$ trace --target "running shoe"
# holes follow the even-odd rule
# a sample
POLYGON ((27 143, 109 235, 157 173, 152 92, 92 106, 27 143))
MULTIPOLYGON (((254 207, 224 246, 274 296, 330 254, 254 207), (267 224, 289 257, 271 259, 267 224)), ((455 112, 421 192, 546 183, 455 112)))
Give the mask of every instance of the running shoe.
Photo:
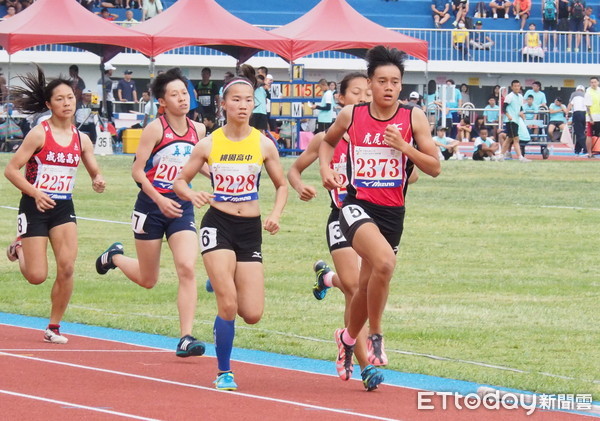
POLYGON ((313 269, 316 274, 316 280, 313 287, 313 295, 317 300, 321 300, 325 298, 327 291, 330 287, 326 286, 324 282, 324 275, 331 272, 331 268, 324 261, 320 260, 314 264, 313 269))
POLYGON ((68 339, 60 334, 59 328, 52 328, 54 329, 47 328, 44 333, 44 341, 49 343, 60 344, 66 344, 68 341, 68 339))
POLYGON ((177 346, 176 356, 181 357, 200 356, 205 353, 205 344, 197 339, 190 335, 184 335, 180 340, 177 346))
POLYGON ((123 244, 119 242, 115 242, 104 252, 97 258, 96 263, 96 267, 97 273, 102 275, 107 273, 110 270, 116 268, 113 262, 113 256, 117 254, 124 254, 123 244))
POLYGON ((347 381, 352 377, 353 369, 353 355, 354 345, 349 346, 344 343, 342 339, 342 335, 345 329, 337 329, 334 334, 335 339, 338 347, 338 356, 336 362, 336 368, 339 376, 343 381, 347 381))
POLYGON ((18 256, 17 251, 18 248, 22 247, 21 241, 19 237, 17 237, 16 240, 11 243, 7 248, 7 258, 12 262, 18 260, 18 256))
POLYGON ((361 373, 362 381, 366 391, 372 391, 377 389, 379 384, 380 384, 385 380, 382 372, 372 365, 368 365, 361 373))
POLYGON ((380 334, 374 334, 367 337, 367 358, 370 363, 375 366, 384 366, 388 364, 388 359, 384 349, 383 336, 380 334))
POLYGON ((231 372, 227 372, 218 374, 217 378, 213 383, 215 384, 215 388, 219 390, 224 390, 233 391, 237 390, 238 387, 234 380, 234 374, 231 372))

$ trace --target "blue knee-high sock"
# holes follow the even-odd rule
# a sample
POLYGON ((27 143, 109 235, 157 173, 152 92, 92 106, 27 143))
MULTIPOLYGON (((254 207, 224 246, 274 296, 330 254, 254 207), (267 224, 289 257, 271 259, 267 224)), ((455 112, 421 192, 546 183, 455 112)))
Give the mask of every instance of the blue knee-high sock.
POLYGON ((233 342, 235 334, 235 320, 225 320, 217 316, 215 320, 213 331, 215 344, 216 353, 218 361, 218 368, 220 372, 230 371, 230 360, 233 342))

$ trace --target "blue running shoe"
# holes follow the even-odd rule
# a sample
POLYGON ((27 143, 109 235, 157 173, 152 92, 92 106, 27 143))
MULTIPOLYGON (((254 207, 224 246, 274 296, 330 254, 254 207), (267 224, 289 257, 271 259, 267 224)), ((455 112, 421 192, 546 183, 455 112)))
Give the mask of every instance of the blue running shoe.
POLYGON ((116 268, 112 260, 114 255, 124 253, 123 245, 119 242, 115 242, 104 252, 97 258, 96 263, 96 267, 97 273, 102 275, 107 273, 110 270, 116 268))
POLYGON ((238 387, 234 380, 234 376, 232 372, 226 372, 218 375, 216 380, 213 383, 215 384, 215 388, 219 390, 224 390, 235 391, 238 387))
POLYGON ((372 365, 368 365, 361 373, 362 381, 366 391, 372 391, 377 389, 379 384, 380 384, 385 380, 382 372, 372 365))
POLYGON ((321 300, 325 298, 327 291, 330 287, 326 286, 324 282, 324 275, 332 271, 325 261, 319 260, 314 264, 313 268, 316 274, 316 280, 313 287, 313 295, 317 300, 321 300))
POLYGON ((214 290, 211 283, 210 279, 207 279, 205 284, 205 288, 207 292, 212 293, 214 292, 214 290))
POLYGON ((192 336, 186 335, 180 339, 176 351, 176 356, 181 357, 200 356, 205 353, 205 344, 192 336))

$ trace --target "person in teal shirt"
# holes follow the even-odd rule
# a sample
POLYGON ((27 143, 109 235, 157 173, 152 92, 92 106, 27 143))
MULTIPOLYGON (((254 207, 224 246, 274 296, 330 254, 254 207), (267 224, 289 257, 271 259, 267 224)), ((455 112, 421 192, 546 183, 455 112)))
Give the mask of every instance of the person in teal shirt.
POLYGON ((534 97, 533 104, 539 108, 542 105, 547 105, 547 101, 545 93, 540 89, 542 89, 541 82, 535 81, 532 85, 532 89, 527 90, 524 95, 525 99, 530 95, 534 97))
POLYGON ((509 160, 511 157, 510 153, 511 147, 514 149, 518 159, 523 162, 530 161, 522 155, 519 141, 520 129, 524 130, 524 134, 529 137, 524 121, 524 115, 522 111, 523 101, 523 96, 521 93, 521 83, 517 80, 513 80, 511 84, 511 92, 505 97, 503 105, 504 117, 504 121, 506 125, 506 131, 507 137, 502 146, 502 152, 509 160))
POLYGON ((554 131, 558 128, 560 132, 566 127, 567 119, 566 120, 567 112, 567 107, 562 103, 562 99, 558 96, 553 103, 549 105, 549 110, 550 120, 548 124, 548 141, 554 141, 554 131))
POLYGON ((539 130, 538 125, 531 122, 534 120, 538 120, 538 116, 539 108, 538 106, 534 104, 534 98, 531 94, 525 98, 526 102, 523 106, 523 110, 525 117, 527 128, 530 134, 538 134, 539 130))

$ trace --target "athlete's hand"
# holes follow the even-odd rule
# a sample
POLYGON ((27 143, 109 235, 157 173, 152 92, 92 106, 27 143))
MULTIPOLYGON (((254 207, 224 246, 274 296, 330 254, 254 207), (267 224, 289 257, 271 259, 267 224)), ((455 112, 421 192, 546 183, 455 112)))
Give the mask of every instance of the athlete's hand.
POLYGON ((263 228, 267 231, 272 235, 276 234, 280 229, 279 220, 280 219, 275 217, 271 215, 264 221, 263 228))
POLYGON ((171 218, 177 218, 183 216, 183 211, 180 204, 173 200, 165 197, 161 195, 161 198, 157 204, 160 210, 166 217, 171 218))
POLYGON ((205 205, 210 203, 211 199, 215 197, 215 195, 203 191, 197 192, 195 191, 190 194, 190 200, 195 207, 200 208, 205 205))
POLYGON ((315 188, 311 186, 303 184, 302 185, 300 191, 298 191, 299 197, 302 201, 306 201, 307 202, 311 200, 317 196, 317 193, 315 188))
POLYGON ((384 135, 384 140, 383 138, 384 143, 394 149, 404 152, 404 151, 408 145, 404 140, 402 135, 397 126, 393 125, 388 125, 385 130, 384 135))
POLYGON ((98 193, 102 193, 105 189, 105 185, 106 185, 105 181, 102 176, 103 175, 98 174, 92 181, 92 187, 94 191, 98 193))
POLYGON ((44 192, 40 190, 37 190, 35 196, 33 197, 35 201, 37 209, 42 213, 46 211, 55 207, 56 203, 52 198, 44 192))
POLYGON ((321 174, 323 185, 326 189, 331 190, 344 187, 341 182, 342 177, 336 172, 330 168, 321 169, 321 174))

